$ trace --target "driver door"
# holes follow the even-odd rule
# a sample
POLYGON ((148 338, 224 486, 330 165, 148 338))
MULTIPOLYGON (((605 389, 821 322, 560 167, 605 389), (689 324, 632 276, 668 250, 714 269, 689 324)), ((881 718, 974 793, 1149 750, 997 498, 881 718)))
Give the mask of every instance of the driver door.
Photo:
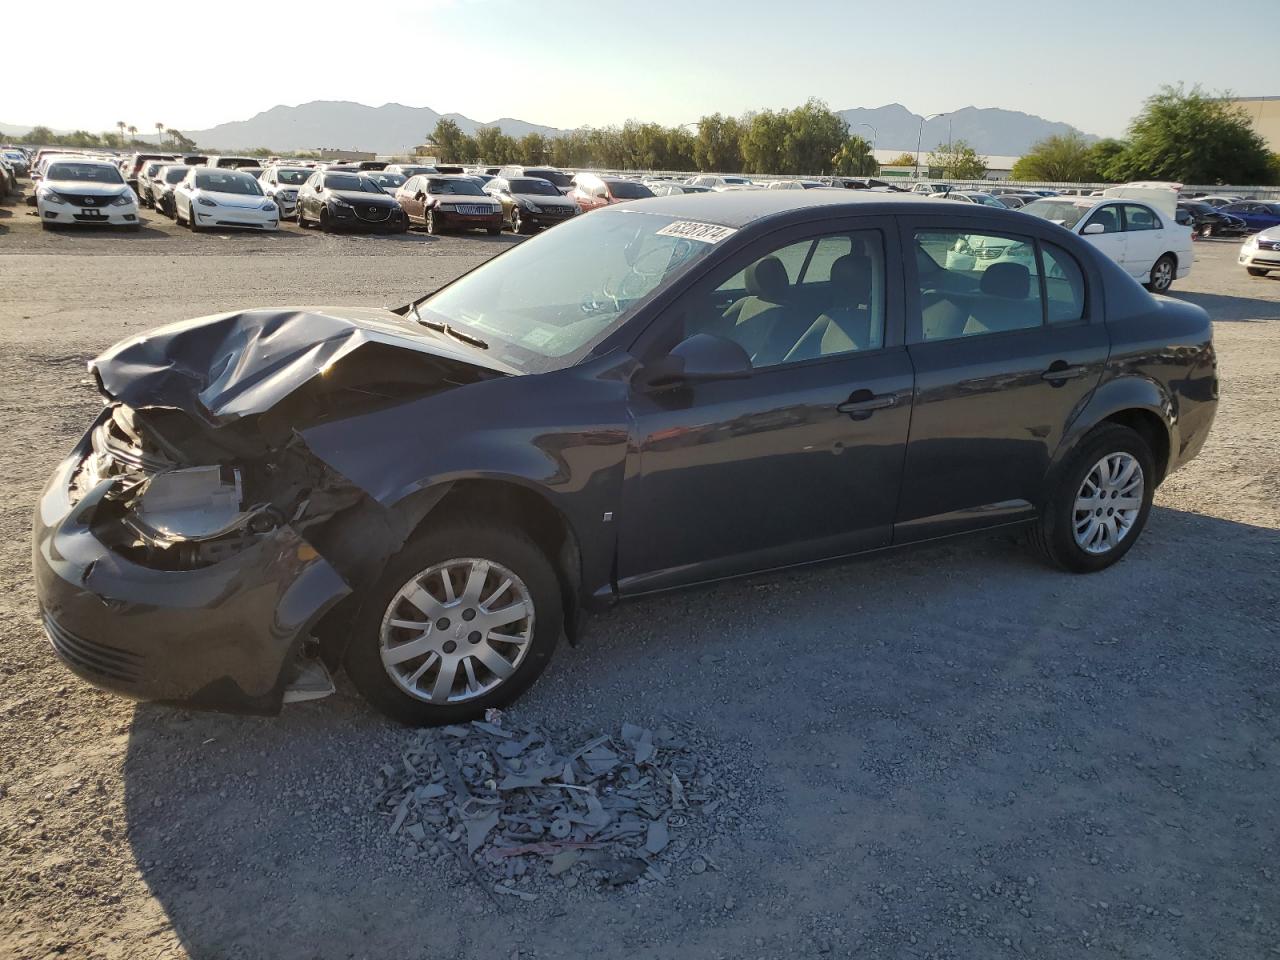
POLYGON ((633 386, 629 401, 634 430, 623 497, 617 579, 619 593, 632 594, 853 553, 889 544, 900 485, 915 377, 903 341, 901 267, 888 218, 860 218, 783 231, 752 245, 674 302, 637 346, 643 360, 655 361, 688 336, 706 332, 736 341, 753 357, 753 372, 741 379, 686 384, 657 390, 633 386))

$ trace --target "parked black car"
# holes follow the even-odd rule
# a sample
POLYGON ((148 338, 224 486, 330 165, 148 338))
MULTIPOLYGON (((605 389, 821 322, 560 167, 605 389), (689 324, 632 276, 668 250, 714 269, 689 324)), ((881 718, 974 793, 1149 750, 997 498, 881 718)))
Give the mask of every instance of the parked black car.
POLYGON ((34 565, 41 616, 55 650, 73 671, 110 691, 202 707, 270 713, 340 665, 375 706, 404 721, 433 723, 477 716, 518 696, 546 666, 562 633, 578 638, 581 611, 636 595, 996 527, 1025 527, 1040 554, 1066 571, 1098 571, 1121 559, 1142 533, 1157 484, 1201 450, 1215 413, 1218 384, 1210 321, 1200 307, 1150 295, 1108 258, 1057 225, 1000 209, 860 191, 744 191, 651 199, 604 209, 517 246, 404 308, 249 309, 170 326, 122 341, 90 364, 107 405, 43 490, 34 520, 34 565), (999 257, 959 256, 956 250, 999 247, 999 257))
POLYGON ((1198 236, 1207 237, 1218 235, 1238 235, 1246 231, 1246 223, 1242 218, 1229 214, 1210 204, 1194 200, 1178 201, 1177 206, 1178 211, 1183 212, 1189 216, 1189 226, 1198 236))
POLYGON ((297 223, 304 228, 316 223, 325 232, 357 229, 387 232, 406 232, 409 222, 397 201, 370 177, 361 173, 334 173, 330 171, 317 171, 299 188, 296 211, 297 223))

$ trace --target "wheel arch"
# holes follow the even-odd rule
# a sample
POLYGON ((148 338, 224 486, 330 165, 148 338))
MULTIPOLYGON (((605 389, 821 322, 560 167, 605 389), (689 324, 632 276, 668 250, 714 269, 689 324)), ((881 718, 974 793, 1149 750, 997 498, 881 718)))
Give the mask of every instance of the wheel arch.
POLYGON ((1115 423, 1132 429, 1147 441, 1156 465, 1156 485, 1162 482, 1167 474, 1176 431, 1173 400, 1163 385, 1150 378, 1132 376, 1117 378, 1101 385, 1075 420, 1060 446, 1050 469, 1054 474, 1065 464, 1083 439, 1095 428, 1105 423, 1115 423))

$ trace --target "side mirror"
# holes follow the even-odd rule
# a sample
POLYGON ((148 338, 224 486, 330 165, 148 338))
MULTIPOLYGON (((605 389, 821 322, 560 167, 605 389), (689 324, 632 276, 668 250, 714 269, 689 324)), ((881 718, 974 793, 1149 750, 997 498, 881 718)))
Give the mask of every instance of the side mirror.
POLYGON ((750 376, 753 370, 750 358, 741 345, 728 339, 707 334, 696 334, 681 342, 666 356, 641 368, 634 381, 637 386, 650 389, 678 386, 682 384, 746 378, 750 376))
POLYGON ((1105 226, 1101 223, 1094 222, 1085 226, 1082 231, 1082 235, 1095 235, 1105 233, 1105 226))

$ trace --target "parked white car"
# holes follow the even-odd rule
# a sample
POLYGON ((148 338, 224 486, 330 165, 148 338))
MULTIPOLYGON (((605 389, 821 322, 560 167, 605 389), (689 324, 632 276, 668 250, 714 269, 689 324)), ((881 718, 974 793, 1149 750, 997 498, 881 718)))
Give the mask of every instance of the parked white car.
POLYGON ((110 161, 81 158, 62 157, 47 164, 36 191, 35 203, 43 230, 57 226, 85 224, 110 224, 136 230, 140 228, 137 196, 127 184, 118 167, 110 161))
POLYGON ((281 219, 295 216, 298 191, 315 171, 311 168, 299 166, 274 165, 267 168, 259 178, 266 196, 275 200, 279 208, 281 219))
POLYGON ((736 176, 699 175, 688 180, 689 185, 706 187, 718 192, 730 189, 756 189, 756 184, 747 177, 736 176))
POLYGON ((193 232, 208 228, 246 228, 262 230, 276 230, 279 226, 280 212, 275 200, 266 197, 257 178, 235 170, 210 167, 194 167, 174 190, 175 222, 188 225, 193 232))
POLYGON ((1280 271, 1280 226, 1266 229, 1247 238, 1241 246, 1238 262, 1245 267, 1250 276, 1264 276, 1271 271, 1280 271))
POLYGON ((1079 235, 1108 256, 1153 292, 1167 291, 1174 280, 1188 277, 1194 261, 1193 242, 1190 228, 1176 223, 1173 217, 1164 215, 1149 203, 1131 198, 1091 197, 1051 197, 1029 203, 1019 211, 1057 223, 1079 235))

